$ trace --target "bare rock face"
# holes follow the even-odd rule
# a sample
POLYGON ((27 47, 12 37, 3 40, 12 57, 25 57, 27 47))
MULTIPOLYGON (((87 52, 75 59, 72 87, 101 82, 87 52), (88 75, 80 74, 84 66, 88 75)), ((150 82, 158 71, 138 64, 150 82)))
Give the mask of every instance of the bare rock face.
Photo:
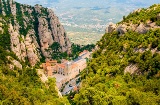
POLYGON ((120 25, 116 28, 116 31, 120 34, 125 34, 127 31, 127 26, 124 24, 120 25))
POLYGON ((36 12, 40 14, 41 14, 41 10, 42 6, 38 5, 35 5, 34 7, 36 12))
POLYGON ((22 65, 20 64, 21 63, 16 60, 13 60, 12 63, 17 67, 21 69, 22 69, 22 65))
POLYGON ((140 8, 135 10, 134 9, 133 13, 139 12, 143 9, 140 8))
POLYGON ((62 47, 61 51, 63 52, 67 52, 70 53, 71 51, 71 43, 67 36, 66 37, 66 33, 64 29, 64 28, 59 21, 58 17, 54 15, 54 12, 50 9, 48 9, 48 13, 49 13, 48 17, 50 20, 50 24, 49 22, 51 29, 52 37, 53 37, 55 42, 59 42, 60 46, 62 47))
POLYGON ((116 28, 116 24, 110 23, 109 24, 106 29, 105 32, 108 33, 112 33, 116 28))
POLYGON ((25 56, 26 58, 26 53, 25 49, 24 44, 20 42, 20 36, 17 31, 14 30, 12 25, 10 23, 9 29, 8 29, 11 36, 10 35, 11 43, 11 49, 16 55, 19 59, 24 61, 25 56), (23 54, 20 53, 23 52, 23 54))
POLYGON ((147 33, 148 30, 147 29, 144 25, 145 24, 140 24, 135 31, 141 34, 143 34, 147 33))
POLYGON ((137 65, 131 64, 125 68, 124 73, 124 74, 128 73, 133 74, 137 72, 138 70, 138 69, 137 65))
MULTIPOLYGON (((39 37, 41 46, 41 50, 43 54, 46 58, 51 57, 51 51, 48 50, 51 45, 55 42, 58 42, 60 44, 61 48, 61 52, 66 52, 70 53, 71 51, 71 44, 69 40, 66 35, 66 33, 63 26, 60 23, 58 19, 59 18, 55 16, 53 11, 50 9, 48 9, 47 12, 48 12, 48 16, 44 17, 39 17, 38 20, 39 24, 38 29, 39 37), (48 20, 46 19, 47 17, 48 19, 48 20)), ((39 8, 42 8, 38 6, 35 7, 37 12, 41 12, 39 8)))
POLYGON ((38 30, 39 34, 39 38, 41 43, 41 48, 42 52, 45 57, 49 57, 49 53, 45 51, 50 47, 48 46, 51 46, 52 45, 54 41, 53 40, 51 33, 51 32, 48 28, 48 23, 46 19, 41 17, 42 18, 38 18, 39 24, 38 30))
POLYGON ((28 59, 31 65, 34 66, 39 60, 39 56, 40 56, 38 52, 37 53, 37 48, 39 47, 37 43, 38 42, 33 41, 35 40, 34 37, 31 37, 31 34, 33 30, 30 30, 26 36, 27 37, 25 37, 21 35, 18 35, 20 34, 16 31, 14 31, 13 27, 10 23, 9 33, 10 31, 11 38, 10 36, 11 40, 11 49, 16 55, 20 60, 25 61, 25 57, 28 57, 28 59))
POLYGON ((26 39, 25 37, 25 42, 27 54, 28 59, 31 65, 33 66, 40 60, 39 57, 40 56, 38 52, 37 51, 36 45, 33 43, 33 38, 29 35, 31 34, 27 34, 26 39))
MULTIPOLYGON (((22 5, 18 3, 18 4, 12 0, 7 1, 9 2, 2 3, 2 13, 5 17, 6 13, 9 13, 13 15, 12 19, 10 19, 9 26, 8 30, 10 35, 11 49, 16 55, 20 60, 24 61, 27 57, 29 61, 32 66, 33 66, 38 62, 40 61, 41 55, 42 55, 47 58, 51 58, 52 52, 51 48, 50 47, 54 42, 58 42, 59 43, 61 47, 60 51, 63 52, 71 53, 71 43, 67 36, 64 28, 60 23, 58 18, 51 9, 43 8, 43 7, 39 5, 35 5, 34 7, 27 5, 22 5), (4 9, 4 5, 7 6, 7 11, 4 9)), ((0 31, 4 31, 2 27, 0 27, 0 31)))
POLYGON ((16 15, 16 4, 12 1, 14 0, 10 0, 9 2, 11 10, 11 13, 14 15, 16 15))
POLYGON ((11 70, 15 68, 13 67, 16 67, 20 69, 22 69, 22 66, 19 61, 16 60, 9 56, 6 58, 11 61, 11 65, 10 63, 9 66, 11 70))

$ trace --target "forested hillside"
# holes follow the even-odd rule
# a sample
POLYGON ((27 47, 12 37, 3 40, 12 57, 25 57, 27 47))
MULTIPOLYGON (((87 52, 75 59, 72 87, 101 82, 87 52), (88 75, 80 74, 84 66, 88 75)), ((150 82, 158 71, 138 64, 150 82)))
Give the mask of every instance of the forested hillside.
MULTIPOLYGON (((31 65, 32 66, 36 65, 36 63, 47 58, 52 58, 53 49, 51 48, 58 44, 60 46, 55 50, 59 50, 59 52, 63 54, 63 53, 70 54, 71 52, 71 43, 67 36, 67 35, 63 26, 59 21, 58 17, 54 14, 53 10, 46 8, 45 8, 38 4, 34 6, 27 5, 25 4, 21 4, 12 0, 0 0, 1 7, 0 8, 0 16, 3 17, 8 18, 7 25, 9 27, 5 27, 5 30, 8 30, 9 37, 7 37, 10 41, 10 47, 11 51, 13 51, 19 59, 25 61, 26 57, 31 65)), ((2 31, 3 29, 2 27, 0 30, 2 31)))
MULTIPOLYGON (((58 95, 58 90, 56 90, 55 86, 55 79, 49 79, 46 83, 42 83, 38 75, 37 76, 36 66, 34 67, 30 67, 30 65, 29 61, 25 56, 25 60, 19 59, 19 56, 16 56, 16 55, 11 47, 13 43, 10 41, 15 40, 16 40, 16 38, 24 42, 23 36, 25 36, 26 29, 22 29, 25 27, 21 26, 20 28, 20 32, 16 31, 20 34, 19 37, 12 37, 17 33, 10 34, 14 31, 9 30, 12 18, 16 18, 12 13, 11 15, 11 11, 8 5, 10 1, 10 0, 6 1, 2 0, 3 1, 0 0, 0 104, 3 105, 65 105, 63 104, 69 105, 68 100, 59 96, 58 95), (3 15, 4 10, 7 15, 3 15), (5 8, 3 11, 1 9, 5 8)), ((25 15, 21 13, 20 12, 17 17, 18 21, 20 22, 22 18, 19 15, 25 15)), ((17 6, 20 6, 20 3, 16 3, 17 6)), ((17 45, 13 45, 15 48, 18 44, 17 42, 17 45)), ((17 10, 20 11, 20 8, 17 10)), ((24 24, 19 23, 22 25, 24 24)), ((21 7, 23 7, 22 4, 21 7)))
POLYGON ((10 46, 10 36, 8 32, 8 28, 7 23, 9 17, 3 17, 2 15, 0 22, 1 26, 0 28, 3 28, 3 32, 0 33, 0 104, 5 105, 13 104, 14 105, 56 105, 67 104, 68 102, 66 99, 62 98, 59 97, 58 94, 57 90, 55 88, 55 79, 51 79, 46 83, 45 84, 41 82, 39 76, 37 75, 36 68, 30 68, 27 62, 23 62, 19 60, 17 56, 11 51, 10 46), (21 64, 18 63, 20 66, 17 65, 17 62, 20 62, 21 64))
POLYGON ((82 75, 83 80, 81 88, 78 94, 75 95, 73 100, 74 100, 73 104, 80 105, 159 105, 160 101, 160 28, 159 24, 160 18, 160 5, 154 5, 146 9, 140 9, 131 13, 126 17, 124 17, 124 20, 115 25, 111 25, 106 29, 106 33, 98 43, 97 41, 97 46, 98 50, 93 53, 93 59, 89 63, 87 68, 82 75))

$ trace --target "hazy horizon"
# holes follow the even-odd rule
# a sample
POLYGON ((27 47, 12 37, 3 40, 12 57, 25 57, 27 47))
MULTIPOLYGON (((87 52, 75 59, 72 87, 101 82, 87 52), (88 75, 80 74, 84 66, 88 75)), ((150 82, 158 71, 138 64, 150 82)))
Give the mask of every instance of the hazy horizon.
POLYGON ((100 39, 103 34, 106 27, 109 22, 117 23, 117 22, 121 21, 123 16, 128 14, 134 10, 140 8, 145 8, 150 6, 156 3, 160 3, 160 1, 158 0, 151 1, 141 0, 142 1, 136 0, 111 0, 113 1, 105 0, 86 0, 37 0, 29 0, 25 1, 17 0, 15 1, 25 4, 33 5, 38 4, 42 5, 42 6, 50 8, 54 10, 55 14, 59 17, 60 21, 65 28, 68 34, 68 35, 73 42, 77 42, 77 40, 85 40, 86 43, 91 43, 90 40, 93 40, 93 43, 100 39), (78 36, 81 38, 76 39, 77 37, 78 36), (91 38, 89 37, 92 36, 91 38))

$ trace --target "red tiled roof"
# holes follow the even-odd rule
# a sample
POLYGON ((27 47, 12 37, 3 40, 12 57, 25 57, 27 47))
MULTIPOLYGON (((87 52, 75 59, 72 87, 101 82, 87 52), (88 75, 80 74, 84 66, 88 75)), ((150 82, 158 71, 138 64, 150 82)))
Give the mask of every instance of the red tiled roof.
POLYGON ((65 64, 58 64, 58 67, 65 68, 65 64))
POLYGON ((78 66, 75 62, 75 64, 72 64, 71 69, 72 67, 72 69, 77 67, 78 66))
POLYGON ((46 62, 46 66, 50 66, 52 65, 48 62, 46 62))
POLYGON ((78 55, 80 56, 90 51, 86 50, 85 50, 78 55))
POLYGON ((57 63, 57 60, 50 60, 52 61, 47 61, 50 63, 57 63))

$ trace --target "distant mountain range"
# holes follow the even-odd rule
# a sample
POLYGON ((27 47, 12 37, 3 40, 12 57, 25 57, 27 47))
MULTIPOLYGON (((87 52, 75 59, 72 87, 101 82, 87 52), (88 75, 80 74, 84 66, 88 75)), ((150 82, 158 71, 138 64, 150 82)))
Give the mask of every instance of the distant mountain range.
POLYGON ((100 41, 97 42, 96 46, 97 50, 92 54, 92 60, 89 62, 87 67, 81 75, 83 79, 80 91, 77 94, 73 95, 74 99, 72 99, 76 105, 159 105, 160 101, 160 5, 153 5, 146 9, 140 9, 136 10, 127 16, 122 18, 124 19, 117 24, 110 24, 106 29, 106 34, 104 34, 100 41))
POLYGON ((79 41, 80 44, 94 43, 101 38, 101 36, 104 32, 104 30, 106 26, 109 22, 111 22, 115 23, 121 20, 123 16, 136 9, 140 8, 147 7, 155 3, 159 3, 159 0, 145 1, 147 0, 114 0, 110 1, 106 0, 80 0, 26 0, 28 1, 22 0, 15 0, 18 2, 33 5, 37 4, 41 4, 42 6, 52 8, 54 11, 58 16, 61 22, 64 26, 71 40, 71 41, 76 43, 79 41), (77 35, 78 36, 82 37, 80 39, 76 39, 77 35))

